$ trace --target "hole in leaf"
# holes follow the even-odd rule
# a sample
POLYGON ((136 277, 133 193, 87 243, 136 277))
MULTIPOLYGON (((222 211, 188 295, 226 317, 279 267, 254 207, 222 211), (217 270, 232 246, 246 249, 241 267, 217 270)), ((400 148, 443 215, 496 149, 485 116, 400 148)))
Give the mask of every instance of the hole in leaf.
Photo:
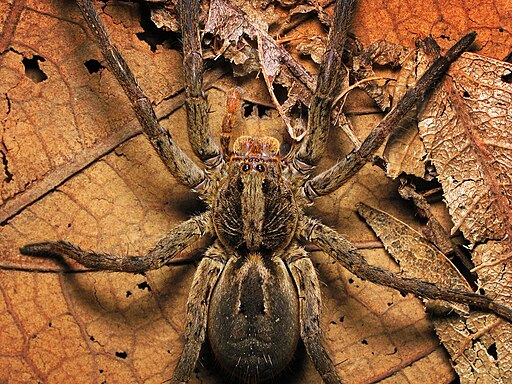
POLYGON ((132 294, 132 292, 130 291, 126 291, 126 297, 130 297, 132 294))
POLYGON ((349 284, 353 284, 354 282, 355 281, 351 278, 349 278, 348 281, 349 284))
POLYGON ((90 335, 92 336, 89 337, 90 341, 94 342, 95 340, 94 336, 90 335))
POLYGON ((128 355, 127 353, 123 351, 124 352, 117 352, 115 353, 116 357, 123 358, 121 359, 126 359, 128 355))
POLYGON ((470 95, 468 91, 464 91, 463 93, 463 97, 468 98, 470 97, 470 95))
POLYGON ((149 293, 152 290, 149 284, 145 281, 143 282, 139 284, 137 284, 137 287, 141 290, 147 289, 149 293))
POLYGON ((141 15, 140 20, 140 24, 144 31, 136 34, 139 40, 146 42, 150 47, 151 51, 154 52, 157 50, 157 46, 163 44, 167 41, 173 41, 173 37, 175 36, 175 33, 162 30, 155 25, 151 19, 151 12, 150 7, 145 2, 141 2, 141 6, 140 11, 141 15))
POLYGON ((269 115, 268 111, 272 109, 273 108, 269 107, 263 105, 246 102, 243 106, 243 114, 244 118, 247 118, 253 115, 255 115, 260 118, 264 117, 265 116, 269 116, 269 115))
POLYGON ((278 100, 279 104, 283 104, 288 98, 288 92, 287 88, 286 88, 281 85, 277 83, 274 83, 273 86, 273 90, 277 100, 278 100))
POLYGON ((491 356, 497 361, 498 359, 496 343, 492 343, 487 349, 487 353, 491 356))
POLYGON ((368 341, 364 339, 360 342, 364 345, 368 345, 368 341))
POLYGON ((90 74, 96 73, 100 71, 105 68, 100 62, 94 59, 89 59, 91 60, 87 60, 84 64, 90 74))
POLYGON ((512 72, 505 74, 501 76, 501 80, 504 82, 511 84, 512 84, 512 72))
POLYGON ((29 78, 35 83, 39 83, 46 80, 49 77, 43 72, 39 66, 39 61, 44 62, 46 61, 43 56, 35 55, 30 59, 26 58, 22 58, 22 62, 25 68, 25 75, 29 78))
POLYGON ((0 154, 3 166, 4 174, 5 175, 4 180, 7 183, 11 182, 13 178, 13 174, 10 172, 9 167, 9 166, 6 154, 2 151, 0 151, 0 154))

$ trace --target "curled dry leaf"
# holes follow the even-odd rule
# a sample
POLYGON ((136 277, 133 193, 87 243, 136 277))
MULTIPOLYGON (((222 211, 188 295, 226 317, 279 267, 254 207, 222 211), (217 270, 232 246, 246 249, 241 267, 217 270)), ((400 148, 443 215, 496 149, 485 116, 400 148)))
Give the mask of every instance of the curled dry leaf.
MULTIPOLYGON (((204 30, 221 38, 222 45, 218 50, 217 55, 221 54, 243 69, 237 73, 244 76, 249 73, 262 71, 267 86, 273 100, 288 129, 290 136, 295 140, 300 140, 305 134, 305 125, 301 117, 293 116, 292 111, 295 106, 300 104, 309 105, 309 100, 315 85, 313 77, 300 65, 293 59, 291 55, 268 34, 268 24, 262 19, 260 14, 246 2, 238 3, 224 0, 214 0, 211 5, 209 18, 204 30), (285 103, 280 102, 274 91, 274 81, 290 90, 285 103), (257 43, 257 51, 244 39, 245 35, 257 43)), ((270 11, 268 7, 266 13, 270 11)))

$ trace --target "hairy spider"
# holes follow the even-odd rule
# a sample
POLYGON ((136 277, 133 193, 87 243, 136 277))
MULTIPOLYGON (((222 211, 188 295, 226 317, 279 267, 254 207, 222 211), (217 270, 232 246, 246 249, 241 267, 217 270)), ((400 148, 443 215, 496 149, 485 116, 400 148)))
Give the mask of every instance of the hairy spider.
POLYGON ((144 132, 174 177, 184 185, 196 191, 209 207, 206 211, 180 224, 145 255, 128 257, 87 252, 65 241, 30 244, 20 249, 24 255, 70 257, 88 268, 140 273, 166 265, 180 252, 204 235, 212 235, 213 241, 201 260, 194 277, 186 309, 185 347, 171 380, 172 384, 187 382, 197 362, 202 346, 207 336, 215 357, 229 378, 248 383, 262 382, 277 377, 290 362, 301 339, 324 383, 342 383, 336 369, 324 348, 319 318, 321 302, 318 278, 308 254, 300 244, 310 241, 350 271, 363 279, 423 297, 453 301, 488 310, 511 320, 512 310, 495 303, 489 297, 438 286, 422 280, 406 277, 368 264, 351 243, 332 229, 305 215, 303 211, 314 199, 337 190, 367 162, 410 108, 417 104, 440 79, 449 66, 474 41, 475 33, 467 35, 435 62, 418 82, 358 147, 326 171, 313 175, 326 145, 332 104, 342 85, 342 54, 354 0, 336 0, 333 21, 308 116, 308 133, 293 154, 285 158, 280 157, 278 140, 271 137, 238 137, 229 150, 229 121, 224 127, 220 147, 211 136, 208 120, 208 106, 202 90, 202 58, 198 27, 199 0, 181 0, 178 7, 183 36, 189 140, 194 151, 205 167, 201 169, 177 146, 168 132, 159 125, 153 109, 118 50, 110 43, 107 32, 89 0, 76 0, 91 30, 97 38, 105 59, 130 100, 144 132))

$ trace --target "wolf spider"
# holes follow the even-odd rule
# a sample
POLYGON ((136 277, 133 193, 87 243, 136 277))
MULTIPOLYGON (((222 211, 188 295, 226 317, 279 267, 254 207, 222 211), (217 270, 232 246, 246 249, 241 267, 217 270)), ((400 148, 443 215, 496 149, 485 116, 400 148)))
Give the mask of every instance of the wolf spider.
POLYGON ((189 139, 194 152, 203 164, 202 169, 178 147, 168 132, 160 126, 151 105, 116 47, 110 43, 107 32, 89 0, 76 0, 86 21, 98 41, 106 61, 127 95, 146 135, 172 174, 179 182, 195 191, 209 205, 206 211, 178 225, 144 256, 125 257, 84 251, 66 241, 29 244, 19 250, 25 255, 68 257, 92 269, 141 273, 166 265, 180 252, 203 236, 211 235, 214 240, 202 258, 195 273, 186 308, 185 346, 171 380, 172 384, 189 381, 207 335, 214 356, 230 378, 244 382, 255 383, 274 378, 290 363, 300 339, 325 383, 341 383, 341 379, 325 349, 319 320, 321 304, 319 282, 313 265, 302 243, 311 242, 360 278, 423 297, 463 303, 490 311, 511 320, 512 310, 495 303, 487 296, 455 290, 418 279, 405 277, 369 264, 346 239, 332 229, 307 216, 303 211, 316 198, 335 191, 368 162, 385 139, 410 108, 419 103, 441 78, 450 65, 474 41, 475 33, 467 35, 434 63, 417 83, 371 133, 361 145, 329 169, 317 175, 312 174, 325 149, 333 100, 341 89, 342 54, 354 0, 336 0, 333 21, 308 116, 308 133, 293 154, 285 158, 280 157, 278 140, 271 137, 238 137, 230 150, 228 128, 224 126, 220 147, 213 138, 208 123, 208 105, 202 90, 203 62, 198 28, 199 0, 181 0, 178 7, 183 37, 189 139))

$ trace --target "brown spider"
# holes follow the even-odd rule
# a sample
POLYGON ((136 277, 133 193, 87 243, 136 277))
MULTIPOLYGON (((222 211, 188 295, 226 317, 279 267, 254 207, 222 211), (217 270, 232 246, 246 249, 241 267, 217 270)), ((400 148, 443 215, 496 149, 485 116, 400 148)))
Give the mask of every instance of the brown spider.
POLYGON ((279 155, 279 141, 271 137, 238 137, 230 151, 228 122, 219 148, 211 134, 208 123, 208 105, 202 91, 202 58, 198 28, 199 0, 181 0, 178 6, 183 35, 189 139, 195 153, 204 165, 202 170, 176 145, 169 133, 159 125, 151 104, 145 96, 118 50, 109 41, 108 34, 89 0, 77 0, 83 15, 97 39, 107 62, 128 96, 146 135, 175 178, 184 185, 196 191, 208 205, 208 210, 180 224, 144 256, 125 257, 87 252, 65 241, 30 244, 20 249, 24 255, 70 257, 88 268, 140 273, 166 265, 180 252, 204 235, 210 235, 215 239, 202 258, 195 274, 186 310, 185 347, 170 382, 183 383, 189 380, 207 335, 214 356, 230 378, 249 383, 261 382, 277 377, 290 362, 300 339, 325 383, 342 383, 333 363, 324 348, 319 318, 321 302, 318 278, 312 263, 300 242, 311 242, 362 279, 425 297, 462 303, 492 311, 511 321, 512 310, 494 303, 489 297, 441 287, 422 280, 405 277, 368 264, 353 245, 332 229, 305 215, 303 209, 317 197, 326 195, 338 189, 368 161, 408 110, 419 102, 440 79, 449 66, 474 41, 475 33, 466 36, 433 64, 427 72, 372 132, 362 144, 328 170, 312 176, 326 145, 332 104, 341 87, 341 58, 354 0, 337 0, 327 49, 323 59, 309 113, 308 132, 295 153, 283 159, 279 155))

